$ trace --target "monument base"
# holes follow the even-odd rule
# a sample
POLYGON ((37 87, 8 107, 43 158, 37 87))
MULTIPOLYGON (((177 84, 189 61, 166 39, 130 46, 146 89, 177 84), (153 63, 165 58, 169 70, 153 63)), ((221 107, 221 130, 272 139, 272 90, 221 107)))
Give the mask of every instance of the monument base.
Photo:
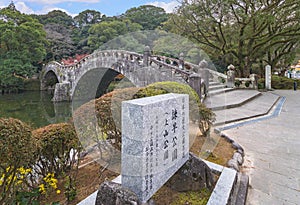
MULTIPOLYGON (((199 191, 205 188, 212 190, 214 186, 214 181, 213 174, 210 168, 201 159, 190 153, 189 159, 171 178, 166 184, 168 186, 173 189, 177 191, 199 191)), ((155 203, 151 198, 147 203, 143 203, 139 200, 137 195, 129 189, 124 187, 120 184, 115 182, 110 181, 106 181, 100 185, 99 191, 98 191, 95 205, 105 205, 109 204, 124 205, 130 205, 134 204, 139 205, 155 205, 155 203)))

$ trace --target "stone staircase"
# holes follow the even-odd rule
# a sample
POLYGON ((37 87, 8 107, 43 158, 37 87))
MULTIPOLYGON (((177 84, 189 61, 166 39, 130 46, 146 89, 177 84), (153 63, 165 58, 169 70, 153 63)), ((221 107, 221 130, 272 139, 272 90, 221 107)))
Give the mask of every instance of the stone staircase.
POLYGON ((214 126, 217 127, 223 126, 230 123, 234 123, 249 119, 258 117, 269 114, 271 110, 276 104, 280 97, 270 92, 260 92, 256 90, 250 89, 246 89, 228 88, 223 84, 216 82, 210 81, 210 85, 209 87, 208 94, 204 102, 208 108, 212 109, 216 116, 216 121, 214 122, 214 126))

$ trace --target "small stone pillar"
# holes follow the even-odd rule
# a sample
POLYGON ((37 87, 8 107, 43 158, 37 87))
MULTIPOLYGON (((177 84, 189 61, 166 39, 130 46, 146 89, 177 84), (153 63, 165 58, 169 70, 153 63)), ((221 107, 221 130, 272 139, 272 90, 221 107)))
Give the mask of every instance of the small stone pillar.
POLYGON ((180 69, 184 69, 185 65, 184 67, 184 54, 182 53, 180 53, 179 58, 179 67, 180 69))
POLYGON ((252 88, 254 89, 258 89, 258 78, 257 74, 250 74, 249 79, 250 77, 252 88))
POLYGON ((151 55, 151 51, 149 46, 145 46, 144 50, 143 61, 143 65, 145 66, 149 66, 149 58, 151 55))
POLYGON ((203 94, 207 94, 209 87, 209 77, 210 73, 208 69, 208 65, 207 61, 203 60, 201 61, 200 61, 199 65, 199 69, 198 73, 200 74, 202 80, 204 81, 205 87, 204 92, 206 93, 200 93, 203 94))
POLYGON ((68 82, 62 82, 64 83, 59 83, 55 84, 55 88, 54 95, 52 101, 55 102, 70 101, 70 83, 68 82))
POLYGON ((235 86, 235 67, 231 64, 226 68, 228 69, 227 74, 227 87, 230 88, 234 88, 235 86))
POLYGON ((201 92, 201 76, 198 74, 193 74, 189 76, 189 85, 195 90, 198 95, 200 100, 201 100, 202 93, 201 92))
POLYGON ((268 64, 265 68, 265 88, 267 89, 271 89, 271 66, 269 65, 268 64))

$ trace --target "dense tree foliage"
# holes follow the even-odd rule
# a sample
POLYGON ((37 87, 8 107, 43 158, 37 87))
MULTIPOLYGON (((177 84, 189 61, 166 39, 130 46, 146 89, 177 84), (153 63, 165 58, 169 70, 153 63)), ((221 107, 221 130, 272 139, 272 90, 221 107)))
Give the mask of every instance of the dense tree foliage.
POLYGON ((216 0, 196 0, 188 1, 186 0, 177 11, 170 19, 167 28, 172 31, 188 37, 203 46, 204 50, 215 59, 220 61, 225 65, 231 63, 236 65, 242 76, 247 76, 251 68, 257 65, 261 67, 264 62, 276 67, 282 60, 286 66, 292 59, 291 57, 299 46, 300 26, 299 22, 300 2, 292 0, 277 0, 273 1, 265 0, 261 1, 243 0, 228 0, 224 1, 216 0))
POLYGON ((89 30, 89 32, 88 45, 94 50, 98 49, 99 47, 110 40, 121 35, 132 32, 136 31, 141 30, 142 26, 136 23, 133 23, 128 20, 122 21, 124 20, 114 20, 112 21, 104 21, 97 24, 94 24, 89 30))
POLYGON ((75 24, 73 18, 66 13, 62 11, 58 10, 54 10, 44 15, 35 15, 36 18, 44 25, 44 29, 47 34, 47 40, 51 43, 46 47, 47 55, 45 61, 57 60, 61 60, 63 58, 74 55, 76 51, 76 48, 73 41, 72 36, 73 31, 75 24))
POLYGON ((100 12, 93 10, 86 10, 82 12, 81 12, 76 16, 74 18, 75 23, 76 27, 73 31, 73 40, 76 46, 77 53, 84 54, 89 53, 93 52, 92 51, 88 45, 88 40, 89 32, 90 27, 94 24, 100 23, 102 20, 106 18, 106 17, 101 14, 100 12))
POLYGON ((143 30, 153 30, 162 25, 162 23, 166 21, 168 19, 168 15, 163 8, 158 7, 150 5, 143 5, 143 6, 131 8, 125 12, 122 17, 124 18, 128 18, 132 22, 140 24, 143 28, 143 30))
POLYGON ((1 10, 0 11, 0 90, 17 90, 22 87, 22 79, 29 77, 41 66, 41 63, 46 53, 45 49, 45 45, 47 45, 46 34, 41 24, 36 20, 29 16, 22 14, 17 11, 6 8, 1 10))

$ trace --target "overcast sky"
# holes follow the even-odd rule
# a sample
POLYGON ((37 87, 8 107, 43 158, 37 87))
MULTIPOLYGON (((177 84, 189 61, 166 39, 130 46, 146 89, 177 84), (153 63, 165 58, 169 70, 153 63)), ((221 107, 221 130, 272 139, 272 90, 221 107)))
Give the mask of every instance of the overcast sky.
MULTIPOLYGON (((14 5, 15 3, 17 9, 23 13, 30 14, 45 14, 52 10, 58 9, 66 12, 70 15, 74 16, 84 10, 89 9, 96 10, 108 16, 112 16, 119 15, 123 13, 127 10, 133 7, 138 7, 138 6, 147 4, 152 5, 158 6, 164 8, 168 13, 172 11, 178 4, 179 6, 178 0, 14 0, 14 5)), ((0 8, 10 5, 11 0, 0 0, 0 8)))

